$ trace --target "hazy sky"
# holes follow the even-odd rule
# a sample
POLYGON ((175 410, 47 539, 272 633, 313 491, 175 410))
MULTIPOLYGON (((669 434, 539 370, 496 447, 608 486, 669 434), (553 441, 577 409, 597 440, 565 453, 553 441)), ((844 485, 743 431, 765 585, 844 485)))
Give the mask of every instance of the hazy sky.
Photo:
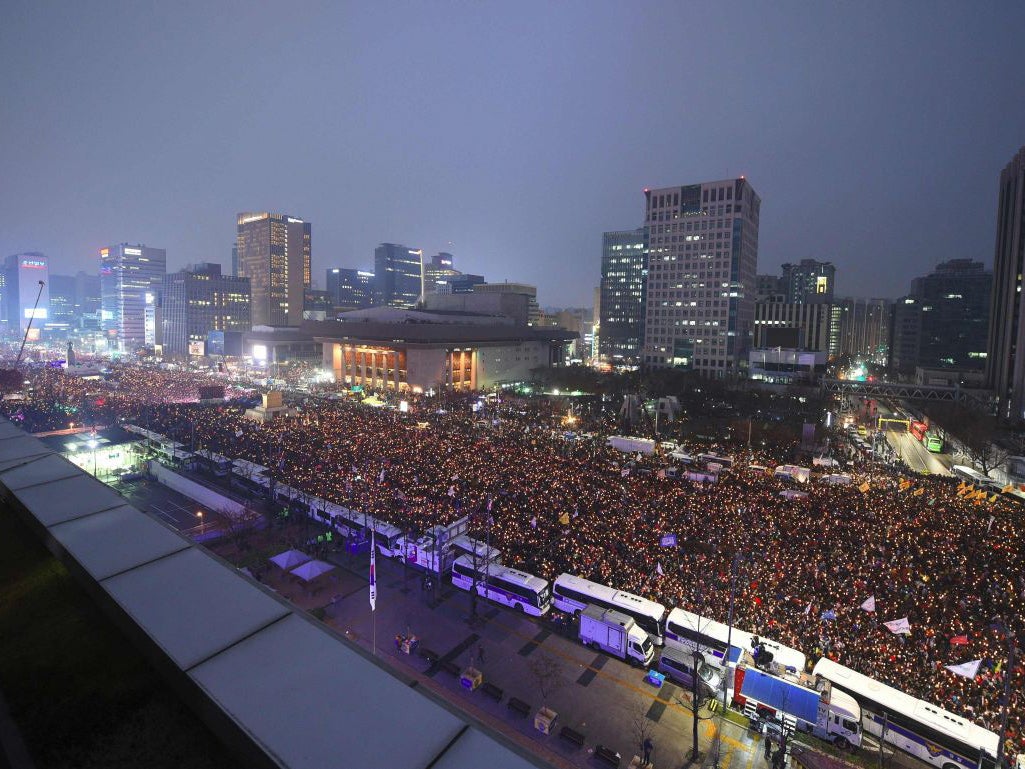
POLYGON ((907 291, 910 279, 949 258, 992 260, 998 173, 1025 141, 1025 2, 624 2, 310 3, 47 2, 3 0, 0 27, 0 256, 30 249, 50 254, 53 272, 97 271, 99 247, 122 240, 166 248, 172 269, 197 260, 229 264, 237 211, 272 209, 312 221, 314 274, 321 286, 327 266, 371 266, 373 246, 384 240, 454 253, 457 269, 538 284, 541 305, 590 305, 600 271, 601 232, 642 224, 643 189, 745 175, 763 198, 758 272, 775 272, 783 261, 812 257, 835 262, 839 294, 896 296, 907 291))

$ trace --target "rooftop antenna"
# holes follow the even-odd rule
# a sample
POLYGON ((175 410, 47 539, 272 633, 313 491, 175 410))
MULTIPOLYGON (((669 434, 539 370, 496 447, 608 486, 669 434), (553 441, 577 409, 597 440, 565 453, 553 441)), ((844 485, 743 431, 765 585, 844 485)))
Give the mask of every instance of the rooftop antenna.
POLYGON ((30 314, 29 320, 15 364, 16 369, 20 364, 29 332, 30 332, 43 287, 45 286, 45 282, 39 279, 38 283, 39 287, 31 315, 30 314))

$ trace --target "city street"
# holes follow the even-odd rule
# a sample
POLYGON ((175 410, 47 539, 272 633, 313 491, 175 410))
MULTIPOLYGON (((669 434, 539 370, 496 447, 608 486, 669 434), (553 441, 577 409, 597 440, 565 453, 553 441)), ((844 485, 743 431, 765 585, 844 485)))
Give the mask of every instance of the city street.
POLYGON ((887 441, 897 455, 902 458, 912 471, 923 473, 948 475, 952 459, 949 454, 938 454, 929 452, 923 443, 915 439, 911 433, 894 430, 889 430, 885 433, 887 441))

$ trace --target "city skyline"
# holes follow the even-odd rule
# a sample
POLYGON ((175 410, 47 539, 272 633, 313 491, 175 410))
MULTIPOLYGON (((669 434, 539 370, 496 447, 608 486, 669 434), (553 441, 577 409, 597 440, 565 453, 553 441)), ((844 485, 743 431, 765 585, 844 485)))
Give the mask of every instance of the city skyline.
POLYGON ((836 264, 838 296, 874 296, 952 258, 992 261, 997 176, 1025 139, 1025 74, 1010 65, 1025 9, 1009 3, 993 6, 886 4, 884 20, 866 8, 772 7, 749 4, 713 9, 671 5, 587 5, 587 25, 579 26, 580 5, 489 8, 334 8, 301 13, 265 30, 258 13, 159 8, 14 8, 0 33, 0 64, 22 75, 5 83, 0 167, 16 182, 0 190, 0 254, 43 252, 57 275, 98 269, 98 249, 113 242, 153 243, 167 250, 170 270, 203 260, 229 265, 235 213, 245 210, 295 210, 318 225, 312 274, 333 266, 369 268, 378 242, 415 243, 427 253, 449 251, 467 271, 538 285, 541 305, 586 306, 599 279, 602 233, 643 224, 643 187, 658 188, 686 179, 749 178, 765 202, 758 270, 766 273, 808 257, 836 264), (684 83, 663 60, 682 34, 687 38, 688 75, 684 83), (119 45, 97 53, 94 42, 117 27, 119 45), (279 97, 304 103, 302 118, 280 105, 279 97), (415 53, 429 40, 430 56, 415 53))

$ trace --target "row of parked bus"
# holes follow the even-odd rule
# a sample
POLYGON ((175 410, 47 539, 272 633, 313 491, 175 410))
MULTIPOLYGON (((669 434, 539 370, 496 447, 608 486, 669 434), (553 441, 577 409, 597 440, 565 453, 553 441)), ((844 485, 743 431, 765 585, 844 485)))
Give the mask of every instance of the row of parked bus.
MULTIPOLYGON (((464 590, 477 589, 479 595, 534 616, 540 616, 553 609, 579 616, 592 605, 630 616, 658 647, 663 645, 672 661, 692 659, 698 654, 699 677, 707 681, 733 680, 730 672, 755 645, 771 654, 771 660, 794 675, 807 671, 807 657, 799 650, 677 607, 671 607, 564 572, 553 582, 501 564, 482 564, 465 555, 455 560, 452 572, 452 584, 464 590)), ((848 724, 840 743, 857 747, 861 742, 861 733, 869 734, 940 769, 993 769, 999 736, 963 718, 861 674, 824 657, 816 662, 810 673, 853 698, 861 710, 861 725, 848 724)), ((798 722, 798 727, 811 730, 814 725, 798 722)))

